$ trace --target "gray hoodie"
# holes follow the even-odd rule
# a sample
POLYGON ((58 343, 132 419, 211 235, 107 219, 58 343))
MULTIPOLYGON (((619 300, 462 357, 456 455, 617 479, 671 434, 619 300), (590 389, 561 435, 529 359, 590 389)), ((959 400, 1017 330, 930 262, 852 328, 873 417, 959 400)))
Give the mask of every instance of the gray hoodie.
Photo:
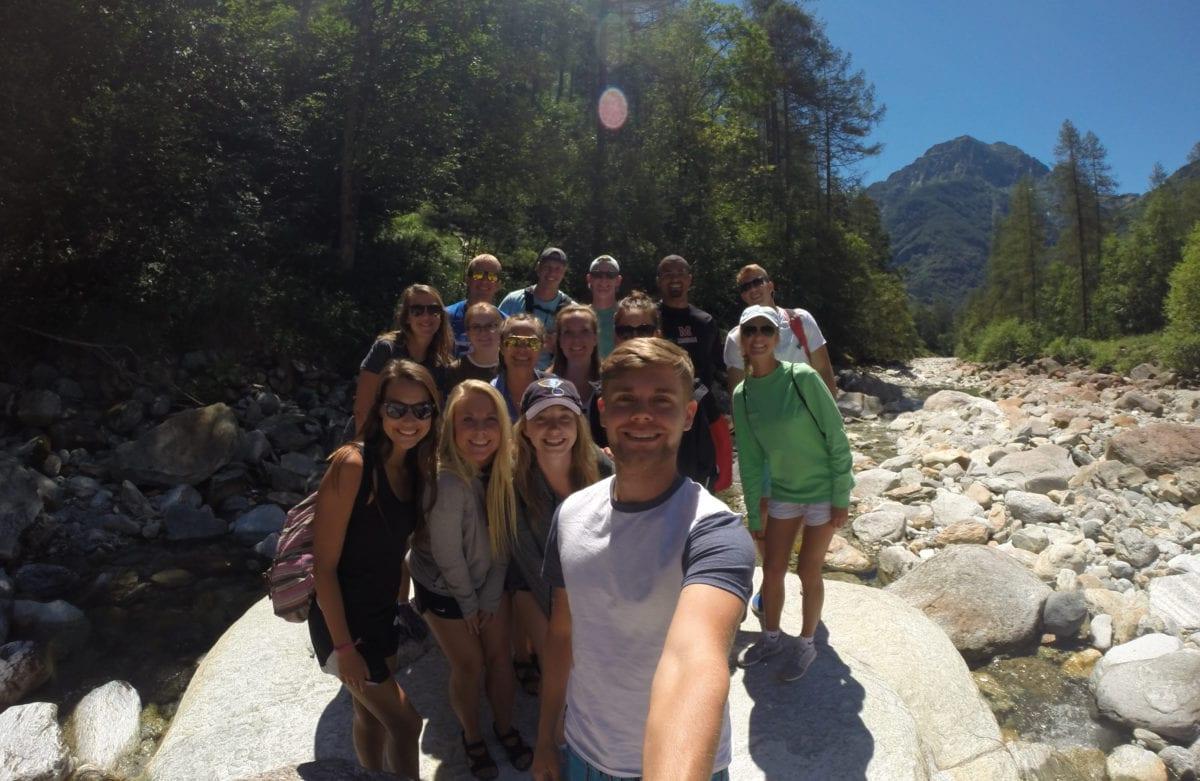
POLYGON ((479 477, 469 483, 453 473, 441 469, 437 482, 437 498, 428 518, 428 535, 416 535, 407 558, 412 578, 433 593, 454 597, 465 617, 480 610, 492 613, 497 611, 503 591, 507 559, 495 559, 492 554, 486 515, 485 486, 479 477))

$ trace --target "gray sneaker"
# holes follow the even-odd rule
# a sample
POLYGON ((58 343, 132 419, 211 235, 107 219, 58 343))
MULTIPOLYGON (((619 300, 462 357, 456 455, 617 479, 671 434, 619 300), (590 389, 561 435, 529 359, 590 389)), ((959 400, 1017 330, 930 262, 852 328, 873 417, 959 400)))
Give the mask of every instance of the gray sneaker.
POLYGON ((780 653, 784 648, 783 636, 781 635, 772 640, 764 633, 756 642, 744 649, 738 656, 737 662, 739 666, 744 668, 752 666, 780 653))
POLYGON ((803 677, 817 656, 817 651, 814 643, 799 643, 794 652, 789 654, 779 673, 779 680, 787 682, 794 681, 803 677))

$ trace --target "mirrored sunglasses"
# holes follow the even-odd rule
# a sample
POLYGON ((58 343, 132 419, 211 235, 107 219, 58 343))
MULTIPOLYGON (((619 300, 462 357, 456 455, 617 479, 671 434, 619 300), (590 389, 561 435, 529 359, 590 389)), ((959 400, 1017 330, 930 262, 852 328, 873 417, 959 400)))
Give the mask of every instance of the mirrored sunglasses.
POLYGON ((503 338, 503 347, 515 349, 515 348, 540 349, 542 341, 539 337, 533 336, 523 336, 511 335, 503 338))
POLYGON ((468 278, 473 281, 481 281, 485 280, 491 282, 498 282, 500 279, 500 275, 495 272, 481 272, 477 271, 469 273, 468 278))
POLYGON ((399 402, 385 401, 382 406, 383 410, 387 417, 396 420, 402 419, 411 412, 417 420, 427 420, 435 414, 437 408, 430 400, 413 404, 399 402))

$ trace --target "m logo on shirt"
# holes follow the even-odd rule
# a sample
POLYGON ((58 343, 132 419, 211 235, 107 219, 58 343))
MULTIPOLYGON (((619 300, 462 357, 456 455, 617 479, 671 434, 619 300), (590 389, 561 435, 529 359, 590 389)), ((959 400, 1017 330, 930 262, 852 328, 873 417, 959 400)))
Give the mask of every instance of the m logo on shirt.
POLYGON ((677 344, 684 344, 695 343, 699 340, 693 335, 692 325, 678 326, 676 341, 677 344))

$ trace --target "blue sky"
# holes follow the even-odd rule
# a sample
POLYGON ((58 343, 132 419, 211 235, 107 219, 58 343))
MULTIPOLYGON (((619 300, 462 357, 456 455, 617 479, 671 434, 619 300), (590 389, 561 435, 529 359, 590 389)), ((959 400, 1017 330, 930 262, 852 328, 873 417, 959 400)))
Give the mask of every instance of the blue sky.
POLYGON ((863 69, 888 111, 874 138, 886 144, 883 154, 861 165, 865 183, 875 182, 915 159, 933 144, 966 134, 987 142, 1006 141, 1051 165, 1057 133, 1063 119, 1070 118, 1082 131, 1093 130, 1105 146, 1121 192, 1142 192, 1156 160, 1170 172, 1184 164, 1188 151, 1200 138, 1200 0, 1000 0, 996 2, 968 0, 816 0, 808 8, 826 23, 830 41, 853 56, 854 67, 863 69))

